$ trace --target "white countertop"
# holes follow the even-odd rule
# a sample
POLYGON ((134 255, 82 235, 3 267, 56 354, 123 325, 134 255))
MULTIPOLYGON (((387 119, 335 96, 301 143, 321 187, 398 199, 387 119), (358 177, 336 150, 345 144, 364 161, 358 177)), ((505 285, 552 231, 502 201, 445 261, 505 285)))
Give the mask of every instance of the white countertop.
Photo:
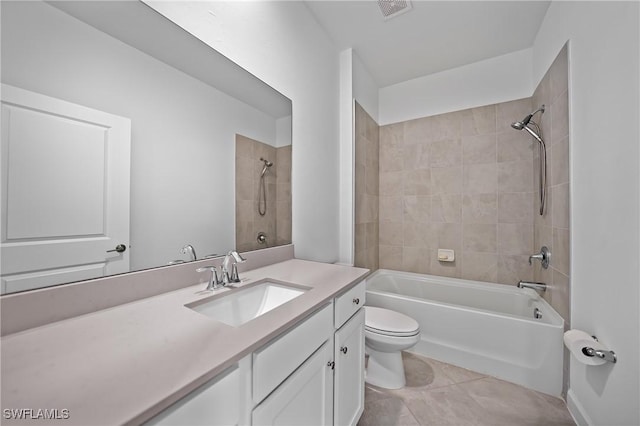
MULTIPOLYGON (((293 259, 242 273, 243 286, 267 278, 312 288, 293 300, 239 327, 232 327, 209 318, 183 306, 198 300, 211 297, 213 293, 204 291, 205 284, 199 284, 156 296, 5 336, 1 340, 1 393, 2 409, 68 409, 70 419, 44 422, 48 424, 90 425, 138 423, 147 419, 323 306, 334 297, 362 279, 369 270, 293 259)), ((7 420, 3 414, 2 424, 44 424, 42 420, 21 421, 7 420)), ((234 290, 226 288, 215 294, 234 290)))

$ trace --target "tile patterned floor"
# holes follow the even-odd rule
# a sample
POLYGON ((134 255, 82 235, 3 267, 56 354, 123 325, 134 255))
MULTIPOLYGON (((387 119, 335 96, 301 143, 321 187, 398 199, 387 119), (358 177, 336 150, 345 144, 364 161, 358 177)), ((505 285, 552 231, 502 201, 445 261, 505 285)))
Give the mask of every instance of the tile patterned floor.
POLYGON ((386 390, 367 384, 365 388, 365 410, 357 426, 425 426, 429 425, 528 426, 571 426, 575 425, 563 401, 559 399, 501 380, 413 354, 404 352, 403 356, 407 381, 407 387, 397 390, 386 390))

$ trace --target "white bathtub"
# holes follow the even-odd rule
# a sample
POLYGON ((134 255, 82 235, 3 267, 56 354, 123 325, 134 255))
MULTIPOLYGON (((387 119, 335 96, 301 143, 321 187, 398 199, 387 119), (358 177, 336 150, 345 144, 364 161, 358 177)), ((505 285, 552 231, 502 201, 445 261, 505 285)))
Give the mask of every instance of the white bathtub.
POLYGON ((533 290, 504 285, 395 271, 378 270, 367 278, 366 304, 391 309, 413 317, 421 326, 421 340, 412 350, 418 354, 512 382, 551 395, 560 396, 562 388, 563 360, 563 341, 564 321, 557 312, 533 290), (542 315, 538 320, 533 316, 536 307, 542 315))

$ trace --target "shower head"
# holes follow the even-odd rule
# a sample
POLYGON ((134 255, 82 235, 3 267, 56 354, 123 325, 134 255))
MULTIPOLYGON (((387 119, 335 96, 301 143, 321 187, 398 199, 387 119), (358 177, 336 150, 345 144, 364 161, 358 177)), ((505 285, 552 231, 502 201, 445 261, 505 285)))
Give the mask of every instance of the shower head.
MULTIPOLYGON (((527 126, 531 120, 534 115, 539 112, 544 113, 545 111, 545 105, 543 105, 535 111, 527 115, 523 120, 514 122, 511 125, 514 129, 519 130, 527 129, 527 126)), ((529 132, 531 133, 531 131, 529 128, 529 132)), ((540 137, 536 137, 537 140, 540 137)))
POLYGON ((267 160, 261 157, 260 159, 264 164, 260 177, 263 178, 268 169, 269 168, 273 166, 273 162, 267 160))

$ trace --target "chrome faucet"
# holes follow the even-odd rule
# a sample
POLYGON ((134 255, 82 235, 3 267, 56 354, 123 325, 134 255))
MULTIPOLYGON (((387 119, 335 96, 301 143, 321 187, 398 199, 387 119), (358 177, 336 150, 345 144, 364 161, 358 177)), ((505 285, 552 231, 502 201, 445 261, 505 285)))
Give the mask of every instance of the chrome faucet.
POLYGON ((550 259, 551 254, 547 246, 542 246, 540 252, 529 256, 529 263, 531 266, 533 258, 534 259, 538 260, 541 262, 543 269, 547 269, 549 265, 550 259))
POLYGON ((206 288, 207 291, 212 291, 218 289, 224 285, 221 280, 219 280, 217 272, 217 268, 214 266, 207 266, 201 267, 196 269, 197 272, 211 271, 211 277, 206 288))
POLYGON ((196 254, 195 250, 192 245, 189 244, 182 247, 183 248, 179 251, 183 254, 188 254, 190 258, 191 261, 193 261, 197 260, 196 254))
POLYGON ((233 250, 228 252, 224 259, 222 263, 222 285, 226 285, 232 283, 237 283, 241 282, 238 273, 237 267, 237 263, 242 263, 246 261, 237 251, 233 250), (229 267, 231 264, 231 275, 229 275, 229 267))
POLYGON ((534 282, 522 281, 522 280, 518 282, 517 287, 520 288, 528 288, 542 292, 546 291, 547 284, 539 282, 534 282))

